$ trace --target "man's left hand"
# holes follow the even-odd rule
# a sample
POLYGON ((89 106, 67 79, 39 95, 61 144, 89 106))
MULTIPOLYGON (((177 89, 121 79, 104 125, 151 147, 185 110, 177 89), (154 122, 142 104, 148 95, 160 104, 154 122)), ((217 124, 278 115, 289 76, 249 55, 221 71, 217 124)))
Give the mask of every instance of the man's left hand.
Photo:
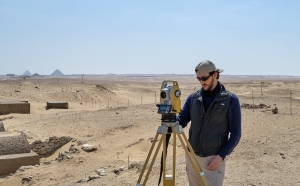
POLYGON ((217 155, 213 157, 210 161, 207 166, 207 169, 211 170, 215 170, 218 169, 223 159, 218 155, 217 155))

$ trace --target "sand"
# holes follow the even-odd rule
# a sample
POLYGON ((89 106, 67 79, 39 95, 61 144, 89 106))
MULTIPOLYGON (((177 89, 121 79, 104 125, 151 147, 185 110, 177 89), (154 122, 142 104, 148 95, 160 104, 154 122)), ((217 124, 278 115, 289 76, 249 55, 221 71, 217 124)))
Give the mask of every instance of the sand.
MULTIPOLYGON (((0 119, 4 124, 6 131, 25 132, 28 141, 32 142, 39 139, 43 141, 54 135, 61 136, 69 136, 74 139, 51 154, 40 157, 40 165, 31 169, 0 177, 0 186, 21 186, 23 178, 33 177, 22 185, 45 186, 90 185, 88 186, 136 185, 140 173, 140 169, 144 163, 153 139, 160 124, 161 115, 157 114, 157 109, 156 105, 159 101, 159 97, 161 82, 166 79, 177 80, 182 92, 181 100, 183 104, 189 94, 201 87, 199 83, 193 75, 157 75, 149 76, 105 75, 101 76, 85 76, 82 84, 82 77, 38 77, 25 79, 0 77, 0 99, 8 99, 27 100, 31 105, 31 114, 16 114, 0 115, 0 119), (59 153, 67 151, 72 144, 79 149, 81 153, 73 153, 71 158, 59 162, 55 160, 59 153), (47 101, 61 101, 69 103, 69 109, 45 109, 47 101), (106 176, 83 183, 75 183, 78 181, 96 175, 96 169, 104 168, 108 172, 106 176), (86 152, 81 149, 81 143, 86 143, 96 146, 98 150, 91 152, 86 152), (125 167, 123 171, 116 172, 121 166, 125 167)), ((220 80, 227 89, 237 94, 241 103, 256 104, 264 103, 272 108, 277 107, 279 111, 277 115, 266 109, 242 109, 242 139, 231 155, 226 158, 226 172, 224 185, 292 185, 300 185, 299 171, 300 167, 300 127, 299 123, 300 103, 300 77, 240 76, 221 76, 220 80), (264 82, 263 87, 260 82, 264 82)), ((176 168, 176 186, 188 186, 185 168, 184 151, 181 144, 177 139, 176 168)), ((160 161, 156 160, 146 185, 157 185, 160 166, 160 161)), ((167 170, 172 169, 170 153, 169 153, 167 170)), ((168 152, 172 152, 172 140, 168 152)), ((187 136, 189 125, 184 129, 187 136)))

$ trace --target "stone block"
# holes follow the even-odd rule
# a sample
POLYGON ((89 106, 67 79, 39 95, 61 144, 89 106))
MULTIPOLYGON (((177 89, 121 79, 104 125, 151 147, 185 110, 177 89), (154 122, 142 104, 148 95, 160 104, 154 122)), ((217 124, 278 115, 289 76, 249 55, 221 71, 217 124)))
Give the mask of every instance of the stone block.
POLYGON ((39 162, 39 155, 32 151, 28 153, 16 154, 4 155, 0 155, 0 175, 7 175, 15 172, 22 166, 27 166, 32 165, 32 166, 41 164, 39 162))

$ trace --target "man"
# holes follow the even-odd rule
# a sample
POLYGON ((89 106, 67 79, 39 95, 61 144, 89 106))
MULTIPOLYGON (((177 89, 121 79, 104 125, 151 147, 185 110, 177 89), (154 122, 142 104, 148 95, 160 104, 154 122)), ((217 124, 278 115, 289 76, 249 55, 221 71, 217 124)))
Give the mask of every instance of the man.
MULTIPOLYGON (((178 114, 177 119, 183 128, 191 121, 189 132, 189 141, 205 174, 210 182, 211 186, 222 186, 223 184, 225 169, 225 157, 231 153, 238 143, 241 137, 241 110, 238 96, 226 90, 224 86, 218 81, 219 75, 223 70, 216 67, 214 63, 208 60, 200 62, 195 68, 196 76, 203 88, 189 95, 180 113, 178 114)), ((188 158, 186 157, 187 174, 190 186, 199 186, 200 183, 196 175, 188 158)))

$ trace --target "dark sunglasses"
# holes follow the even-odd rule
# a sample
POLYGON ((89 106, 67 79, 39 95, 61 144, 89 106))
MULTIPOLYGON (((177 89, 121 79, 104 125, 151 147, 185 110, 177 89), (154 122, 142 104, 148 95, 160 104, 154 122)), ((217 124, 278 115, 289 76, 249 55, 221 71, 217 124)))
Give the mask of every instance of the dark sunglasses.
POLYGON ((209 76, 203 77, 199 78, 201 77, 196 76, 196 78, 200 81, 205 81, 209 79, 209 77, 213 75, 215 73, 213 72, 215 71, 211 72, 210 71, 209 76))

